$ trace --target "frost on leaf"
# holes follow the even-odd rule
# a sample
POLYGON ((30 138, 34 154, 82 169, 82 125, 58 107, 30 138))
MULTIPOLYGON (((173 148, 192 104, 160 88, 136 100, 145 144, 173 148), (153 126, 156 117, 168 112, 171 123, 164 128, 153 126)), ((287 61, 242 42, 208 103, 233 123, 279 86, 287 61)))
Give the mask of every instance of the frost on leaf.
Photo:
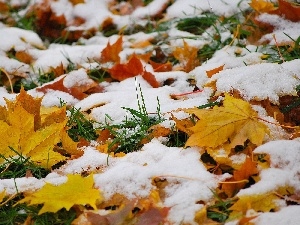
POLYGON ((266 134, 270 133, 267 126, 261 122, 259 120, 257 112, 252 109, 249 103, 240 99, 237 99, 226 94, 222 107, 216 106, 212 109, 190 109, 185 111, 196 115, 199 119, 194 127, 189 128, 193 131, 193 133, 186 142, 186 146, 193 146, 217 148, 219 146, 226 144, 231 148, 232 148, 238 145, 244 145, 244 141, 248 140, 255 145, 261 145, 266 134))
POLYGON ((73 205, 89 205, 95 209, 96 209, 96 201, 102 201, 103 198, 98 189, 93 188, 94 180, 92 175, 85 177, 81 177, 81 175, 73 175, 69 174, 67 182, 58 186, 47 183, 39 190, 33 193, 27 194, 25 198, 17 203, 23 203, 27 202, 31 205, 39 204, 43 204, 43 206, 39 212, 39 215, 46 212, 56 212, 65 207, 68 211, 73 205))

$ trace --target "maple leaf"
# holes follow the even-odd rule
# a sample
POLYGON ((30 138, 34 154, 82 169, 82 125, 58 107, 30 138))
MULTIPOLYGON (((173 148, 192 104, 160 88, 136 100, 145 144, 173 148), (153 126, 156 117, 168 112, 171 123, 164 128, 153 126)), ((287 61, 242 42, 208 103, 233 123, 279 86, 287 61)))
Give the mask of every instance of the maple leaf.
POLYGON ((142 74, 144 70, 141 61, 134 55, 128 62, 127 64, 117 64, 112 67, 109 71, 110 74, 112 78, 117 80, 120 81, 124 80, 128 78, 136 76, 142 74))
POLYGON ((112 78, 119 81, 122 81, 128 78, 133 77, 138 75, 142 75, 142 76, 152 87, 156 88, 160 86, 158 82, 153 74, 149 72, 144 70, 143 65, 139 58, 134 54, 133 55, 129 60, 127 64, 119 64, 119 63, 115 65, 110 69, 109 68, 109 72, 112 78))
POLYGON ((150 63, 153 68, 155 72, 166 72, 171 71, 173 66, 172 67, 172 63, 168 61, 169 62, 163 63, 158 63, 151 60, 150 59, 150 63))
POLYGON ((274 13, 284 16, 284 18, 288 19, 294 22, 298 22, 300 19, 300 8, 299 4, 296 3, 298 2, 292 1, 282 0, 278 0, 278 2, 279 6, 277 11, 274 13))
POLYGON ((265 13, 273 11, 277 9, 272 2, 271 2, 264 0, 252 0, 249 4, 252 8, 258 12, 263 13, 265 13))
POLYGON ((215 74, 223 70, 224 66, 224 64, 220 66, 210 70, 206 71, 207 77, 210 78, 215 74))
POLYGON ((178 60, 179 60, 180 64, 182 65, 185 72, 189 72, 195 68, 196 67, 200 65, 200 62, 198 58, 198 48, 190 46, 184 41, 183 42, 184 46, 182 47, 176 47, 174 51, 173 52, 174 57, 178 60))
POLYGON ((189 113, 195 114, 199 119, 194 127, 190 128, 194 133, 189 138, 186 143, 186 146, 195 146, 215 148, 226 143, 229 139, 229 147, 231 148, 237 145, 243 145, 248 138, 253 144, 260 145, 262 142, 265 135, 269 131, 266 125, 259 121, 257 112, 252 109, 249 103, 240 99, 237 99, 226 94, 224 100, 222 107, 216 106, 212 109, 195 109, 185 110, 189 113))
MULTIPOLYGON (((4 121, 0 120, 0 133, 1 137, 0 142, 0 154, 6 157, 15 155, 15 153, 8 150, 12 148, 24 156, 31 157, 31 160, 47 168, 65 159, 65 157, 56 152, 53 151, 54 146, 59 142, 60 138, 60 134, 65 126, 66 124, 66 120, 62 123, 55 123, 51 125, 36 131, 34 129, 34 115, 30 114, 20 105, 16 105, 16 106, 13 112, 8 112, 8 123, 4 121)), ((0 162, 4 162, 1 157, 0 162)))
POLYGON ((245 161, 239 169, 234 171, 233 173, 233 177, 232 177, 224 182, 222 185, 222 190, 230 197, 234 195, 236 193, 241 189, 245 187, 247 183, 246 181, 250 178, 249 177, 258 173, 257 167, 257 163, 252 161, 250 158, 251 157, 247 157, 245 161))
POLYGON ((48 89, 57 90, 68 93, 74 97, 80 100, 81 100, 88 96, 87 95, 85 92, 99 85, 95 82, 92 82, 92 81, 85 84, 80 84, 67 88, 64 84, 64 79, 67 77, 62 77, 62 78, 52 83, 44 85, 44 86, 35 89, 38 91, 45 93, 47 93, 48 89))
MULTIPOLYGON (((53 111, 60 113, 55 114, 50 110, 51 113, 43 113, 43 120, 41 119, 40 108, 42 98, 34 98, 27 94, 23 88, 18 96, 17 95, 16 101, 10 101, 6 100, 7 105, 7 109, 3 107, 0 110, 3 114, 0 121, 0 133, 1 137, 0 142, 0 154, 6 157, 17 155, 12 149, 26 157, 31 157, 32 161, 44 167, 48 168, 61 161, 67 158, 54 151, 54 147, 61 141, 65 150, 71 154, 80 154, 81 152, 77 150, 77 143, 73 142, 69 139, 65 137, 66 133, 66 126, 67 120, 65 107, 53 111)), ((1 157, 0 162, 4 162, 1 157)))
POLYGON ((152 72, 144 71, 142 75, 143 78, 154 88, 158 88, 160 85, 153 74, 151 73, 152 72))
POLYGON ((39 204, 43 204, 43 206, 39 212, 39 215, 46 212, 54 212, 54 213, 63 208, 69 210, 72 206, 77 205, 89 205, 95 209, 97 208, 96 203, 103 200, 103 198, 99 190, 93 187, 94 183, 93 174, 86 177, 76 174, 74 175, 70 174, 66 176, 68 178, 67 182, 57 186, 49 183, 46 183, 41 189, 36 192, 30 193, 25 195, 26 197, 18 202, 18 204, 27 202, 31 205, 39 204))
POLYGON ((123 38, 124 37, 120 36, 117 41, 113 44, 111 45, 109 41, 107 45, 103 50, 102 49, 100 61, 103 63, 110 62, 119 63, 120 61, 119 53, 123 50, 122 49, 123 38))
POLYGON ((275 210, 278 208, 275 201, 281 198, 272 193, 268 193, 266 194, 259 194, 249 195, 239 196, 239 197, 238 201, 233 204, 229 209, 237 212, 245 214, 247 210, 252 209, 256 211, 257 212, 270 212, 271 210, 275 210))

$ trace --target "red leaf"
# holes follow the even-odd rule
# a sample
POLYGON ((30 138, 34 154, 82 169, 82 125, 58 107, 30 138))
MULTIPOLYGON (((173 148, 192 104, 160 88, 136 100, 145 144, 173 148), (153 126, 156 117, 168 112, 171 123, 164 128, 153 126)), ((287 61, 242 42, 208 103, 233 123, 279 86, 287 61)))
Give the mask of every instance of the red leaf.
POLYGON ((278 1, 279 5, 278 10, 276 10, 276 14, 282 15, 283 16, 287 19, 292 20, 290 21, 296 22, 300 21, 300 6, 293 3, 294 2, 284 0, 280 0, 278 1))
POLYGON ((143 66, 140 60, 134 55, 133 56, 129 61, 127 64, 117 64, 110 69, 109 72, 112 78, 117 80, 120 81, 124 80, 128 78, 136 76, 142 74, 144 71, 143 66))
MULTIPOLYGON (((36 90, 45 93, 49 90, 47 89, 57 90, 68 93, 76 98, 80 100, 84 99, 88 95, 84 92, 91 90, 95 87, 99 85, 95 82, 89 84, 74 86, 70 88, 65 87, 63 83, 65 77, 64 77, 53 83, 49 84, 46 85, 42 87, 36 88, 36 90)), ((101 91, 97 89, 97 91, 96 92, 101 91)), ((95 91, 93 91, 94 94, 95 91)))
POLYGON ((142 75, 143 78, 154 88, 158 88, 160 85, 153 74, 151 72, 145 71, 144 72, 142 75))

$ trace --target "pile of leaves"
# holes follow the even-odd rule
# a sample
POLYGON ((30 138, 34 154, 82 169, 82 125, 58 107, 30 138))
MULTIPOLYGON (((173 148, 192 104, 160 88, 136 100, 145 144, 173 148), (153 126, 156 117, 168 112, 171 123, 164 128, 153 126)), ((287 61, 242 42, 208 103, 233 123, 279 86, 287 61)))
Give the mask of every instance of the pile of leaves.
MULTIPOLYGON (((58 15, 51 6, 52 0, 35 3, 20 1, 19 5, 0 1, 1 22, 8 27, 34 31, 42 40, 40 47, 21 37, 21 41, 30 46, 29 50, 11 46, 3 52, 7 59, 16 61, 20 67, 16 71, 0 63, 1 86, 10 93, 19 93, 13 98, 4 98, 5 106, 0 106, 0 177, 2 181, 12 180, 16 183, 14 191, 0 187, 0 224, 172 224, 169 214, 172 207, 164 206, 165 190, 169 183, 167 176, 152 177, 153 188, 145 198, 130 198, 118 192, 108 199, 94 180, 95 175, 103 173, 102 168, 92 168, 65 175, 62 168, 83 156, 86 147, 90 145, 109 158, 121 158, 132 152, 140 152, 144 145, 158 138, 168 147, 178 147, 185 151, 191 148, 198 150, 201 156, 200 160, 210 174, 217 176, 227 175, 212 192, 212 198, 208 201, 198 200, 204 206, 197 210, 191 223, 200 224, 221 224, 231 221, 241 224, 250 224, 261 213, 278 211, 280 207, 276 202, 283 201, 287 204, 299 204, 299 194, 293 185, 285 185, 266 193, 247 195, 238 194, 241 190, 246 189, 259 182, 262 171, 272 167, 271 155, 255 153, 255 149, 271 140, 275 140, 274 127, 284 133, 284 139, 295 139, 299 137, 300 81, 292 93, 281 93, 277 102, 267 99, 247 99, 240 90, 233 89, 227 93, 219 91, 217 85, 218 74, 226 69, 223 65, 205 71, 208 81, 199 86, 194 76, 186 80, 191 91, 177 94, 170 94, 169 99, 182 101, 202 93, 206 87, 212 92, 207 99, 207 104, 199 105, 194 108, 182 108, 166 113, 161 113, 159 99, 156 113, 148 113, 143 94, 138 109, 123 108, 129 116, 116 125, 108 114, 101 123, 92 117, 91 111, 100 105, 95 105, 83 110, 74 107, 74 103, 60 101, 60 105, 48 107, 42 105, 43 97, 31 97, 32 90, 46 95, 55 91, 63 92, 77 101, 84 100, 95 95, 105 93, 105 86, 136 77, 141 78, 154 89, 173 85, 178 81, 174 78, 161 78, 156 74, 164 74, 181 72, 188 73, 200 67, 218 51, 229 46, 237 46, 236 57, 248 44, 259 45, 262 36, 273 31, 274 26, 258 21, 261 14, 277 15, 298 23, 300 19, 299 5, 290 1, 279 0, 277 4, 263 0, 252 0, 248 9, 237 15, 227 17, 205 12, 199 16, 180 19, 168 19, 163 16, 174 1, 166 1, 154 14, 150 15, 145 26, 137 24, 119 28, 112 17, 106 18, 100 27, 85 27, 85 19, 80 17, 66 18, 64 14, 58 15), (84 40, 92 39, 96 35, 113 38, 99 51, 97 56, 84 62, 75 62, 68 56, 56 65, 52 65, 37 72, 29 66, 37 68, 38 52, 47 49, 46 43, 80 46, 84 40), (214 35, 200 48, 183 39, 180 46, 172 46, 167 31, 174 25, 178 31, 191 34, 193 39, 214 29, 214 35), (20 177, 39 183, 39 188, 19 187, 16 181, 20 177), (149 34, 143 40, 133 41, 129 47, 128 36, 140 33, 149 34), (64 176, 55 184, 46 181, 53 171, 64 176), (231 33, 225 38, 221 36, 221 29, 226 29, 231 33), (81 81, 75 78, 78 71, 84 75, 81 81), (173 127, 162 125, 166 120, 172 121, 173 127), (178 112, 186 114, 185 118, 175 117, 178 112), (70 77, 76 80, 70 86, 70 77), (95 67, 83 66, 88 62, 95 67), (128 49, 126 57, 121 56, 128 49), (243 158, 238 162, 233 158, 243 158), (35 75, 33 80, 28 74, 35 75)), ((264 43, 269 51, 261 50, 263 62, 280 64, 300 57, 299 38, 295 40, 291 38, 289 42, 278 43, 274 36, 275 45, 264 43)), ((131 15, 136 9, 148 6, 156 1, 109 1, 108 9, 112 14, 120 16, 131 15)), ((85 0, 68 0, 69 7, 85 4, 85 0)), ((144 92, 137 84, 136 92, 144 92)))

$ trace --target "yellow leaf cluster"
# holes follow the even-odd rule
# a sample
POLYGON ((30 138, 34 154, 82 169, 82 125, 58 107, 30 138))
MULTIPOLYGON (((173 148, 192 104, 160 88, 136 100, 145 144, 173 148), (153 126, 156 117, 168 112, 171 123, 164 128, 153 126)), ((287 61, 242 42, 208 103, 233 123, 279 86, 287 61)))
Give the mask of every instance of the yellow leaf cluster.
POLYGON ((75 205, 86 205, 88 204, 95 209, 97 208, 96 203, 101 202, 103 199, 98 189, 93 188, 94 180, 92 175, 85 177, 81 177, 81 175, 75 175, 69 174, 67 182, 58 186, 47 183, 38 191, 33 193, 27 194, 25 198, 18 202, 18 204, 27 202, 31 205, 40 204, 44 204, 40 211, 39 210, 39 215, 46 212, 54 212, 54 213, 63 208, 67 208, 65 209, 68 210, 75 205))
POLYGON ((262 144, 265 135, 269 133, 267 126, 259 120, 257 112, 253 110, 248 102, 232 97, 227 94, 224 99, 223 106, 216 106, 212 109, 190 109, 185 111, 196 115, 199 119, 194 127, 189 128, 194 132, 187 141, 185 146, 195 146, 216 148, 226 144, 229 148, 233 148, 238 145, 244 145, 245 140, 250 140, 250 142, 256 145, 262 144))
MULTIPOLYGON (((61 142, 66 149, 65 150, 71 153, 77 152, 77 144, 72 141, 66 134, 66 126, 67 120, 65 107, 59 108, 41 116, 41 98, 34 98, 28 94, 22 89, 15 101, 10 101, 6 99, 7 108, 3 107, 0 108, 1 115, 0 120, 0 154, 7 158, 15 156, 16 152, 26 157, 30 157, 32 161, 47 169, 66 158, 54 150, 57 143, 61 142)), ((0 164, 4 161, 1 157, 0 164)))

